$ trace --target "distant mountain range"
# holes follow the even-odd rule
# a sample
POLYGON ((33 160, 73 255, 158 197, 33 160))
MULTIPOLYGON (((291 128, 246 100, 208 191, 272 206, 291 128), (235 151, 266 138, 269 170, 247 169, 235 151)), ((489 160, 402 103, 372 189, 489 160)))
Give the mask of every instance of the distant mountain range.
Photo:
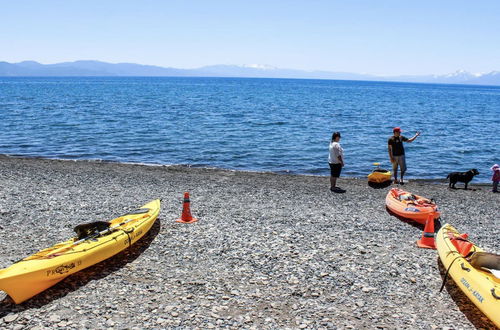
POLYGON ((25 61, 17 63, 0 62, 0 76, 16 77, 23 76, 142 76, 158 77, 162 76, 203 77, 231 77, 317 79, 347 80, 382 81, 457 84, 496 85, 500 85, 500 71, 494 71, 484 74, 472 74, 462 70, 446 75, 396 76, 391 77, 341 72, 315 71, 308 71, 289 69, 284 69, 260 65, 215 65, 192 69, 181 69, 130 63, 119 63, 115 64, 97 61, 80 61, 51 64, 43 64, 33 61, 25 61))

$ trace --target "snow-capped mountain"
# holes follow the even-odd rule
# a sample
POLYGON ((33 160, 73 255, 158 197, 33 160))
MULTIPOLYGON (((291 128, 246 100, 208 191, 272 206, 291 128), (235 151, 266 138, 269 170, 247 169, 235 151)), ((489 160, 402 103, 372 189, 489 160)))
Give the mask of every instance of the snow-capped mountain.
POLYGON ((445 75, 395 76, 389 77, 343 72, 315 71, 309 71, 279 68, 268 65, 257 64, 235 65, 214 65, 193 69, 180 69, 130 63, 119 63, 115 64, 97 61, 80 61, 51 64, 43 64, 33 61, 25 61, 17 63, 0 62, 0 76, 178 76, 221 77, 285 78, 304 79, 358 80, 375 81, 389 81, 450 84, 467 84, 500 85, 500 71, 493 71, 488 73, 474 74, 461 70, 445 75))
POLYGON ((458 70, 454 72, 449 74, 441 75, 443 76, 435 75, 436 80, 437 79, 443 79, 447 80, 451 82, 454 81, 458 82, 470 80, 476 78, 477 76, 470 73, 464 70, 458 70))

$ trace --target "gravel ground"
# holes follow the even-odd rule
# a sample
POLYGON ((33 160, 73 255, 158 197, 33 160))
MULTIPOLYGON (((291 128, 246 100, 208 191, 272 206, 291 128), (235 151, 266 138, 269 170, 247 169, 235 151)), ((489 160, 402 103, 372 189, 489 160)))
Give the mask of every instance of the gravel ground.
MULTIPOLYGON (((22 304, 16 306, 6 294, 0 293, 0 329, 44 328, 202 328, 309 329, 362 328, 463 329, 496 327, 448 280, 444 292, 439 292, 444 272, 435 251, 417 248, 415 242, 422 234, 422 226, 401 220, 387 213, 384 200, 388 189, 369 188, 365 179, 339 178, 339 185, 348 191, 343 195, 329 192, 329 177, 286 175, 194 168, 14 158, 0 157, 0 268, 73 235, 72 228, 79 223, 111 219, 156 198, 163 199, 161 215, 150 232, 132 247, 109 259, 75 274, 22 304), (192 214, 200 220, 192 225, 174 222, 181 215, 183 194, 190 191, 192 214)), ((444 182, 411 181, 403 187, 414 193, 436 199, 442 212, 442 223, 450 222, 487 251, 498 252, 500 194, 492 194, 490 186, 470 184, 471 190, 450 190, 444 182)))

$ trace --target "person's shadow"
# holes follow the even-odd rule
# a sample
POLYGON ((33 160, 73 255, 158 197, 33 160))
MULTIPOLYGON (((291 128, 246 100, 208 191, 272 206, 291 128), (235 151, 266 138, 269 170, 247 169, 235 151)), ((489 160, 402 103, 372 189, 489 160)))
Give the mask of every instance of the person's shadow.
POLYGON ((132 262, 146 250, 160 231, 161 227, 161 220, 158 218, 146 235, 132 245, 116 255, 99 263, 89 267, 69 276, 60 282, 35 296, 20 304, 16 305, 10 297, 6 296, 0 303, 0 319, 11 312, 18 312, 33 308, 39 308, 74 291, 92 281, 102 279, 132 262))
MULTIPOLYGON (((476 307, 460 289, 455 283, 451 276, 447 277, 444 287, 448 293, 459 309, 470 322, 478 329, 496 329, 496 326, 476 307)), ((439 271, 441 277, 444 281, 446 270, 439 257, 437 257, 439 271)))

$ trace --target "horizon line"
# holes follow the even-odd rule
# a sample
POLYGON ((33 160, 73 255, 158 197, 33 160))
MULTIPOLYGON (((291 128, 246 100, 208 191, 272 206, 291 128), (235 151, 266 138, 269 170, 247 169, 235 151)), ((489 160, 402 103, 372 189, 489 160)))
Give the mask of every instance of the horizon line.
POLYGON ((24 60, 17 62, 0 61, 10 64, 20 64, 26 62, 32 62, 43 65, 54 65, 66 63, 87 62, 96 62, 114 65, 125 64, 131 64, 135 65, 156 67, 164 69, 193 70, 202 69, 207 67, 220 66, 236 67, 250 69, 265 71, 270 70, 286 70, 301 71, 307 73, 316 73, 320 72, 325 73, 330 73, 351 74, 369 76, 383 78, 413 77, 432 76, 442 76, 459 73, 466 73, 478 77, 487 74, 500 72, 500 70, 491 69, 490 71, 480 72, 472 72, 462 69, 458 69, 452 72, 440 74, 434 73, 412 74, 407 73, 393 74, 381 74, 361 72, 343 71, 331 71, 327 69, 317 69, 311 70, 281 67, 265 64, 258 64, 254 63, 250 64, 225 64, 219 63, 215 64, 211 64, 195 67, 185 68, 170 66, 165 66, 154 64, 146 64, 134 62, 110 62, 94 59, 80 59, 78 60, 72 60, 50 63, 45 63, 35 60, 24 60))

